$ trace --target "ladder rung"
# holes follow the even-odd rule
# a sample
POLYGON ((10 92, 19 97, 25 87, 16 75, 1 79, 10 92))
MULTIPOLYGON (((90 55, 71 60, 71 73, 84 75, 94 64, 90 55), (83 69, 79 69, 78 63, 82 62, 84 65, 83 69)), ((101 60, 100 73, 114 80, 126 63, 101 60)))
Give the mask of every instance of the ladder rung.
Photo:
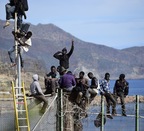
POLYGON ((24 102, 16 102, 16 104, 24 104, 24 102))
POLYGON ((18 110, 18 112, 26 112, 26 110, 18 110))
POLYGON ((24 100, 24 98, 16 98, 19 100, 24 100))
POLYGON ((16 89, 20 89, 24 87, 22 87, 13 87, 16 89))
POLYGON ((25 120, 27 118, 17 118, 20 120, 25 120))
POLYGON ((17 94, 14 96, 25 96, 22 94, 17 94))
POLYGON ((29 126, 18 126, 21 128, 27 128, 29 126))

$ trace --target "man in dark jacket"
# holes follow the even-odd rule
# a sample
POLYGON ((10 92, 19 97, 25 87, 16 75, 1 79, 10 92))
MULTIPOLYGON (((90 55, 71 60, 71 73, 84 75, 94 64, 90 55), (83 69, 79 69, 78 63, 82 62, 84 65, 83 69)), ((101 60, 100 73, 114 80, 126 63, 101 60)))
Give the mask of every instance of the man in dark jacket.
POLYGON ((122 115, 125 116, 126 116, 125 105, 124 97, 127 95, 128 95, 129 89, 129 84, 125 79, 125 74, 120 74, 119 78, 120 79, 116 80, 114 88, 114 94, 116 97, 116 98, 120 97, 121 104, 122 108, 122 115))
POLYGON ((15 19, 15 14, 17 11, 17 18, 18 16, 17 23, 17 28, 19 31, 22 26, 22 21, 23 23, 22 17, 23 15, 26 20, 26 16, 25 11, 29 10, 28 9, 28 4, 27 0, 9 0, 9 4, 8 2, 5 6, 6 12, 6 22, 4 26, 2 27, 4 28, 10 25, 10 24, 9 20, 11 19, 15 19))
POLYGON ((63 50, 61 51, 56 52, 53 56, 57 59, 59 60, 59 62, 60 66, 65 68, 66 69, 70 68, 69 67, 69 59, 73 52, 74 48, 74 42, 72 39, 72 43, 71 48, 69 52, 70 53, 67 53, 67 49, 65 48, 61 49, 63 50))

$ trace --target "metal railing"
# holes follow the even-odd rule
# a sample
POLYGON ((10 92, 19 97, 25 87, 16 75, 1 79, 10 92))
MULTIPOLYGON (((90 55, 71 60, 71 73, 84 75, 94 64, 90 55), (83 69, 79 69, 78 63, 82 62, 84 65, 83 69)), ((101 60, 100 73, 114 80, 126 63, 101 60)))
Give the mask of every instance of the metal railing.
MULTIPOLYGON (((45 114, 41 115, 39 113, 40 105, 35 106, 33 109, 29 110, 29 118, 31 130, 32 131, 73 131, 74 129, 75 123, 76 123, 80 126, 82 131, 111 131, 115 131, 116 128, 117 130, 118 131, 143 131, 144 127, 144 103, 140 102, 139 101, 140 96, 135 96, 135 101, 131 103, 126 103, 127 115, 127 117, 125 117, 121 116, 120 111, 121 113, 121 105, 117 103, 117 107, 116 107, 118 115, 116 116, 111 120, 107 118, 106 119, 106 123, 102 125, 102 126, 98 128, 94 126, 94 121, 99 113, 100 111, 105 112, 106 104, 107 103, 103 103, 105 99, 101 99, 103 104, 96 105, 91 104, 88 109, 84 110, 82 109, 77 105, 72 103, 68 100, 68 96, 63 93, 61 89, 57 96, 49 97, 48 98, 49 102, 49 106, 45 114), (85 118, 84 114, 86 113, 89 115, 85 118), (68 121, 69 125, 65 126, 68 121), (76 115, 77 115, 78 119, 76 117, 72 117, 76 115), (68 116, 70 117, 65 117, 68 116)), ((1 96, 0 101, 0 131, 15 131, 15 120, 13 103, 13 99, 8 98, 9 94, 5 94, 3 98, 3 96, 1 96)), ((30 100, 27 101, 33 101, 34 99, 29 97, 30 100)), ((97 95, 96 98, 94 99, 97 99, 97 95)))

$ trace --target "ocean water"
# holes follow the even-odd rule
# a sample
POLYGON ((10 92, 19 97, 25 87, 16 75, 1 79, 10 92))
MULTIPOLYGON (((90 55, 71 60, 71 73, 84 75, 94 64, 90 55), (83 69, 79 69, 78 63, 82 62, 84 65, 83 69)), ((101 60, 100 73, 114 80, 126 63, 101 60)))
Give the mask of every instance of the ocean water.
MULTIPOLYGON (((104 126, 104 131, 135 131, 135 111, 136 103, 130 103, 126 104, 126 111, 128 116, 127 117, 121 116, 121 106, 119 103, 116 108, 117 112, 119 115, 114 117, 111 119, 106 118, 106 124, 104 126)), ((95 127, 94 123, 95 117, 96 119, 97 114, 94 113, 100 113, 100 106, 93 106, 88 110, 89 114, 88 117, 82 120, 83 127, 83 131, 100 131, 100 128, 95 127)), ((129 95, 131 96, 140 95, 144 96, 144 80, 127 80, 129 83, 129 95)), ((139 131, 144 131, 144 103, 140 103, 139 106, 139 116, 140 114, 139 123, 139 131)), ((111 80, 111 92, 113 89, 113 85, 114 87, 115 80, 111 80)), ((106 110, 106 107, 105 108, 106 110)))
MULTIPOLYGON (((144 95, 144 79, 139 79, 141 80, 127 80, 129 83, 129 94, 130 96, 137 95, 144 95)), ((112 92, 115 82, 115 80, 111 80, 110 85, 111 90, 112 92)))
MULTIPOLYGON (((125 117, 120 115, 121 113, 121 105, 117 105, 117 113, 119 114, 118 116, 114 116, 113 119, 106 118, 106 122, 104 126, 104 131, 135 131, 135 103, 129 103, 131 104, 126 104, 127 114, 129 116, 125 117)), ((96 119, 97 114, 94 115, 94 113, 96 113, 100 111, 100 107, 98 106, 94 106, 90 108, 88 117, 82 120, 83 130, 81 131, 100 131, 100 127, 95 127, 94 123, 95 117, 96 119)), ((139 131, 144 131, 144 104, 142 103, 140 103, 140 113, 139 111, 140 116, 143 116, 143 118, 140 117, 139 120, 139 131)))

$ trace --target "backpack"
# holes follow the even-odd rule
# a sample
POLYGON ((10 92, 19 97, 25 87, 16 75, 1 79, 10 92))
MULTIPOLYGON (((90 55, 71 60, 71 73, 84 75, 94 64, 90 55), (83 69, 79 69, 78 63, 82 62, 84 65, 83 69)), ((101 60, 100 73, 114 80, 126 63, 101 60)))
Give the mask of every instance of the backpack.
POLYGON ((28 11, 29 7, 28 9, 28 1, 26 0, 20 0, 23 5, 23 7, 24 11, 28 11))
POLYGON ((24 11, 28 11, 28 4, 27 0, 18 0, 16 3, 16 10, 15 8, 16 12, 20 12, 24 13, 24 11))

